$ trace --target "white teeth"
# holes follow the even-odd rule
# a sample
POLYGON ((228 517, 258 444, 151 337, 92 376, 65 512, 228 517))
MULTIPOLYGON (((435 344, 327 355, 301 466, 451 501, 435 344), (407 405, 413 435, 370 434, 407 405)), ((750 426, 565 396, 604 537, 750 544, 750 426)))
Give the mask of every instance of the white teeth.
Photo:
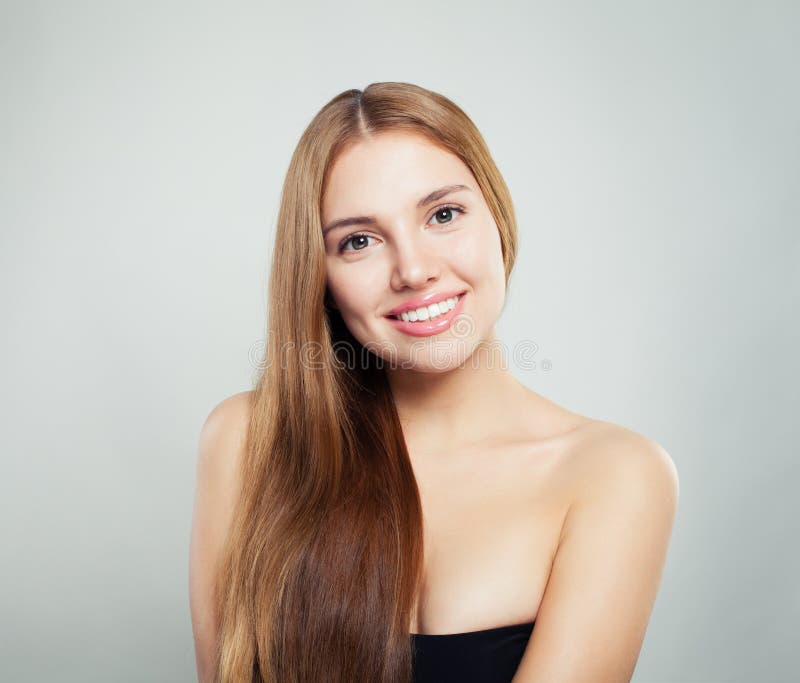
POLYGON ((436 318, 454 308, 461 295, 456 296, 428 306, 406 311, 395 317, 401 320, 414 322, 419 321, 424 321, 436 318))

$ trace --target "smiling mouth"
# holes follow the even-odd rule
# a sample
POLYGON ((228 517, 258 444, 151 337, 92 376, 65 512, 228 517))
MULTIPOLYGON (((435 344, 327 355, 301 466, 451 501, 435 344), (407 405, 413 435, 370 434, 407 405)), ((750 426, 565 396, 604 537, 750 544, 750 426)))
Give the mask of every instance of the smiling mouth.
POLYGON ((391 315, 387 317, 405 322, 427 322, 432 321, 446 314, 453 309, 464 295, 464 292, 453 297, 425 306, 408 310, 396 315, 391 315))

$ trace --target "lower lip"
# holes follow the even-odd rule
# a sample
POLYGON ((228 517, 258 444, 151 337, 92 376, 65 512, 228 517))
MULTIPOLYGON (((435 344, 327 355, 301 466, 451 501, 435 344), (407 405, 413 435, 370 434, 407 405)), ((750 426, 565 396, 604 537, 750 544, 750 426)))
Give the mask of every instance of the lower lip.
POLYGON ((413 322, 409 321, 407 322, 387 315, 387 319, 400 331, 413 336, 424 337, 431 336, 442 332, 450 327, 453 321, 461 311, 466 293, 461 293, 454 308, 433 320, 413 322))

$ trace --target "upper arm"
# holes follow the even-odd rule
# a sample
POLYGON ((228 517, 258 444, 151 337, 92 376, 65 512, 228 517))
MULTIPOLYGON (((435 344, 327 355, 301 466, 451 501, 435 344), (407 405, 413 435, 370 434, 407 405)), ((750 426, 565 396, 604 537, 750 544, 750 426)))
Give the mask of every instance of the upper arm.
POLYGON ((245 445, 249 415, 249 401, 251 392, 242 392, 227 398, 217 405, 206 418, 200 433, 196 469, 195 493, 190 544, 189 575, 190 607, 198 677, 200 681, 210 681, 212 677, 218 629, 218 623, 214 608, 214 583, 218 562, 229 529, 240 480, 239 469, 245 445))
POLYGON ((565 518, 562 535, 529 643, 513 683, 620 683, 629 682, 636 664, 662 575, 678 500, 678 476, 672 459, 657 443, 637 434, 626 434, 610 439, 583 461, 580 487, 565 518))

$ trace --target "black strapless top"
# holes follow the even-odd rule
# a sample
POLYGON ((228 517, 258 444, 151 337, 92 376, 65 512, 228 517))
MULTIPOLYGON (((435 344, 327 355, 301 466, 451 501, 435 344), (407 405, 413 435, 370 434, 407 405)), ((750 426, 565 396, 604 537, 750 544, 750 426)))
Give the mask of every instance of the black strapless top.
POLYGON ((526 647, 535 622, 504 626, 478 631, 450 634, 411 634, 413 654, 413 683, 510 683, 518 667, 526 647))

